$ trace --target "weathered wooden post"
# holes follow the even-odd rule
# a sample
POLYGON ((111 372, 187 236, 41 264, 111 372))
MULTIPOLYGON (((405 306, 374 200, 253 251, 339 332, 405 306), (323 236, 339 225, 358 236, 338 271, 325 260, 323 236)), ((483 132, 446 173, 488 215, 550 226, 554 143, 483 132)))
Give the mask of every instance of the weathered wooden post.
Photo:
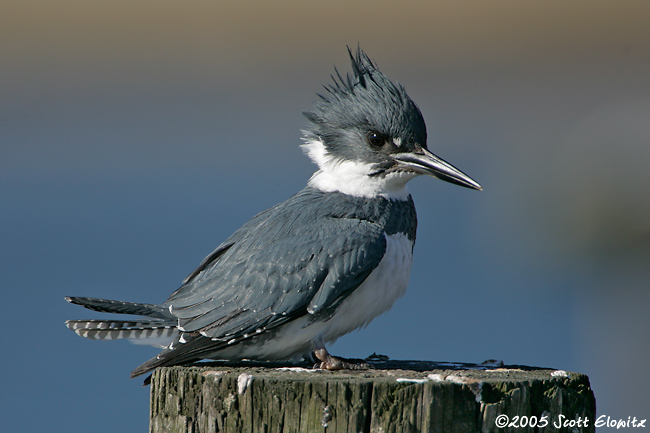
POLYGON ((242 367, 220 366, 159 368, 152 376, 150 433, 283 432, 350 432, 404 433, 413 432, 594 432, 595 400, 586 375, 558 370, 526 367, 398 361, 372 363, 376 369, 360 371, 326 371, 301 368, 242 367))

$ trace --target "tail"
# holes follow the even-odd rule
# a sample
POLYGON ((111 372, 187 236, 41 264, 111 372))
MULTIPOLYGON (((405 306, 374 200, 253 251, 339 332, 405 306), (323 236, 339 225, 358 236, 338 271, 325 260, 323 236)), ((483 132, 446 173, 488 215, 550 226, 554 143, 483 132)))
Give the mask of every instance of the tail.
POLYGON ((149 345, 160 348, 166 348, 174 339, 178 335, 178 331, 174 323, 166 322, 161 320, 141 321, 95 320, 67 320, 66 326, 80 336, 90 339, 99 340, 104 340, 127 339, 132 343, 136 344, 149 345))
POLYGON ((73 304, 77 304, 94 311, 121 314, 127 314, 136 315, 161 319, 170 319, 174 317, 163 307, 158 305, 109 300, 104 299, 81 297, 65 297, 65 300, 73 304))
POLYGON ((170 313, 161 306, 149 304, 144 304, 80 297, 65 297, 67 301, 95 311, 122 314, 145 316, 147 320, 72 320, 66 321, 66 326, 82 337, 90 339, 101 340, 127 339, 134 344, 150 345, 161 348, 165 348, 180 334, 176 326, 176 321, 170 313))

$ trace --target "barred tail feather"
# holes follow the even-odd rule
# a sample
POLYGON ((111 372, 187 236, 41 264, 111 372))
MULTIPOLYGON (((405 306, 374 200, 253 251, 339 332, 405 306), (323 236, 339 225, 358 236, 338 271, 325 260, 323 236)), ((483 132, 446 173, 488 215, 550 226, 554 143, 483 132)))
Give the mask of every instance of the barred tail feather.
POLYGON ((166 348, 177 337, 179 332, 174 323, 170 321, 161 320, 139 321, 95 320, 67 320, 66 326, 82 337, 97 340, 104 340, 127 339, 132 343, 136 344, 149 345, 161 348, 166 348))

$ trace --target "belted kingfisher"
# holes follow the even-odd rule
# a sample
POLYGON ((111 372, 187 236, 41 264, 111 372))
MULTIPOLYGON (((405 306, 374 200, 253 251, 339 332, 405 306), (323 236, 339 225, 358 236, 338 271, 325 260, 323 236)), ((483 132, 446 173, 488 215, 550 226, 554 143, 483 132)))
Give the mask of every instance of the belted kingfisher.
POLYGON ((342 77, 338 72, 312 111, 303 113, 310 123, 304 133, 302 148, 318 167, 305 188, 285 201, 255 216, 210 253, 165 302, 159 305, 134 303, 82 297, 66 297, 67 301, 96 311, 143 316, 142 320, 71 320, 66 322, 68 328, 85 338, 100 340, 126 339, 163 348, 161 353, 133 370, 131 378, 159 367, 192 363, 203 359, 285 361, 317 358, 324 369, 351 368, 346 360, 330 356, 324 345, 364 326, 391 307, 397 298, 404 294, 409 278, 417 224, 415 206, 405 184, 418 175, 429 175, 460 186, 482 190, 478 183, 428 150, 426 128, 422 114, 401 85, 390 81, 359 47, 355 55, 349 50, 353 74, 342 77))

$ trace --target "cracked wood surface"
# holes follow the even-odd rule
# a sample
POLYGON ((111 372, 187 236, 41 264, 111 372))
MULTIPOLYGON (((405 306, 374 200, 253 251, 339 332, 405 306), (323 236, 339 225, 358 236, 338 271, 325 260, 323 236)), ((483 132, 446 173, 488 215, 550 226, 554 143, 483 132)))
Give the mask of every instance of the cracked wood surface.
POLYGON ((425 361, 369 361, 375 369, 359 371, 327 371, 298 367, 282 367, 270 364, 252 364, 235 366, 213 363, 195 367, 177 367, 159 368, 154 372, 151 383, 150 433, 249 432, 337 432, 362 433, 375 432, 491 432, 526 431, 549 432, 577 431, 594 432, 593 424, 579 428, 555 428, 552 422, 562 415, 568 419, 585 418, 595 420, 595 400, 586 375, 560 370, 520 366, 504 366, 498 363, 484 364, 440 363, 425 361), (495 423, 499 415, 506 415, 510 421, 546 417, 550 421, 545 428, 498 428, 495 423))

